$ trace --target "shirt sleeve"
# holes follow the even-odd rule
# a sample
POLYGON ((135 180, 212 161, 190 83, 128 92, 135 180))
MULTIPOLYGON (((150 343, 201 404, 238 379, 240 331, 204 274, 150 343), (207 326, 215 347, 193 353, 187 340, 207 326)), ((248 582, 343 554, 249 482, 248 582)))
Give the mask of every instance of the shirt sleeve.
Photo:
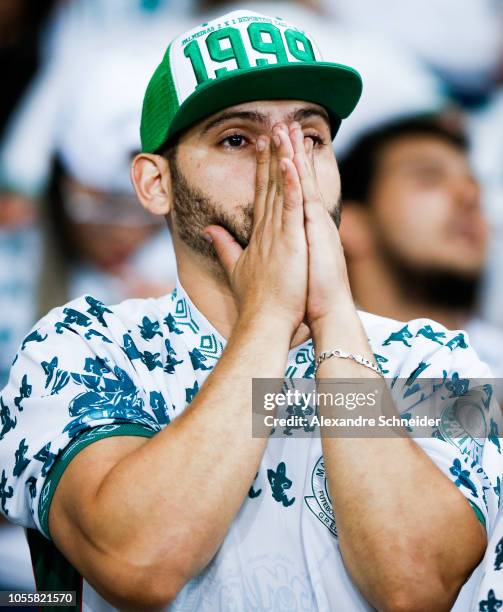
MULTIPOLYGON (((494 379, 490 370, 479 358, 469 343, 468 335, 461 331, 436 330, 427 325, 427 334, 420 337, 414 332, 414 340, 404 360, 401 372, 394 382, 393 396, 398 399, 395 403, 401 416, 410 419, 427 415, 436 419, 428 435, 418 434, 413 425, 408 429, 414 440, 466 498, 478 519, 490 535, 494 527, 501 496, 501 475, 503 471, 503 458, 501 446, 502 414, 494 393, 494 379), (434 342, 436 336, 429 331, 443 334, 443 345, 434 342)), ((416 325, 421 330, 426 329, 424 322, 419 321, 416 325)), ((414 321, 408 325, 414 331, 414 321)))
POLYGON ((104 315, 105 307, 94 300, 92 315, 87 315, 83 304, 78 303, 50 312, 24 340, 13 363, 7 385, 0 394, 0 510, 9 520, 29 528, 37 528, 48 537, 48 511, 57 483, 65 468, 74 456, 89 444, 103 437, 122 435, 152 436, 160 430, 160 425, 151 413, 146 393, 139 382, 139 377, 120 345, 110 339, 112 335, 104 315))

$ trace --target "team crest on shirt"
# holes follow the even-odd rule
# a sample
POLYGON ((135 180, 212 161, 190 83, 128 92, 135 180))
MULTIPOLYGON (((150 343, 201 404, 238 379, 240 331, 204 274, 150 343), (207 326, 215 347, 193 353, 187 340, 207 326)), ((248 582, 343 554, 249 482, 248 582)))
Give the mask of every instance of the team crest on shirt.
POLYGON ((329 530, 333 535, 337 537, 336 524, 329 492, 323 457, 322 455, 315 464, 311 477, 312 495, 304 497, 305 502, 311 511, 329 530))
POLYGON ((451 391, 449 398, 455 398, 441 411, 440 432, 444 439, 452 442, 463 452, 470 448, 474 460, 481 461, 485 441, 490 435, 490 428, 486 418, 493 393, 492 385, 488 384, 480 385, 468 390, 468 385, 460 392, 456 389, 459 382, 459 376, 455 372, 451 380, 445 384, 446 389, 451 391))

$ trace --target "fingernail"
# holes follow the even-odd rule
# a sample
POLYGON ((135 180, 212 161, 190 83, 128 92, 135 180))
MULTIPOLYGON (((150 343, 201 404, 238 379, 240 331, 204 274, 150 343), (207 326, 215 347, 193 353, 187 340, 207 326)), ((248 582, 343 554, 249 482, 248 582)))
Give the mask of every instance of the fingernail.
POLYGON ((259 152, 263 152, 265 149, 266 143, 264 138, 263 137, 259 137, 257 141, 257 149, 259 152))
POLYGON ((279 136, 276 132, 273 137, 274 142, 277 148, 278 147, 279 147, 281 143, 281 141, 279 136))
POLYGON ((213 241, 212 236, 208 233, 204 232, 202 235, 202 236, 208 243, 212 243, 213 241))

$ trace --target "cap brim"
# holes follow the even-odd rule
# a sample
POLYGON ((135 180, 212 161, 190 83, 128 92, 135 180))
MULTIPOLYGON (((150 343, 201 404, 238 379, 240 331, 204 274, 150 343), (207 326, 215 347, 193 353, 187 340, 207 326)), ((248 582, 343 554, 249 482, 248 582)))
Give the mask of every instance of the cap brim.
POLYGON ((202 84, 184 102, 178 110, 170 126, 167 136, 168 140, 190 126, 207 117, 228 107, 247 102, 280 99, 301 100, 317 104, 325 108, 329 115, 333 138, 338 130, 341 120, 346 119, 356 106, 362 91, 362 81, 358 72, 347 66, 326 62, 300 62, 285 64, 274 64, 258 68, 252 68, 233 71, 202 84))

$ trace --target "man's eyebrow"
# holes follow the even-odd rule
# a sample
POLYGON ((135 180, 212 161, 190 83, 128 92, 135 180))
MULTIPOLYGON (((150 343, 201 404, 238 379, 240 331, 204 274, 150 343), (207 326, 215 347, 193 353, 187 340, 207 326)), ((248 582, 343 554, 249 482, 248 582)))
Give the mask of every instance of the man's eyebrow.
POLYGON ((288 118, 288 122, 295 121, 301 123, 304 121, 313 117, 321 117, 330 127, 330 121, 329 116, 325 109, 321 108, 309 107, 307 108, 301 108, 294 111, 288 118))
POLYGON ((397 159, 391 162, 388 162, 388 167, 395 168, 393 167, 404 168, 418 168, 425 167, 429 168, 442 166, 444 160, 440 160, 433 157, 427 157, 423 156, 421 157, 418 156, 414 157, 397 159))
POLYGON ((248 121, 264 125, 268 125, 268 120, 265 115, 257 111, 228 111, 230 112, 225 112, 219 115, 215 118, 207 123, 201 133, 202 136, 212 129, 230 120, 235 120, 248 121))
MULTIPOLYGON (((222 113, 213 119, 207 122, 200 135, 204 135, 213 129, 228 121, 235 120, 247 121, 260 124, 264 126, 269 126, 269 120, 267 116, 257 111, 230 111, 222 113)), ((286 117, 286 124, 295 121, 301 123, 313 117, 321 117, 330 127, 330 120, 327 112, 322 108, 309 107, 295 110, 286 117)))

